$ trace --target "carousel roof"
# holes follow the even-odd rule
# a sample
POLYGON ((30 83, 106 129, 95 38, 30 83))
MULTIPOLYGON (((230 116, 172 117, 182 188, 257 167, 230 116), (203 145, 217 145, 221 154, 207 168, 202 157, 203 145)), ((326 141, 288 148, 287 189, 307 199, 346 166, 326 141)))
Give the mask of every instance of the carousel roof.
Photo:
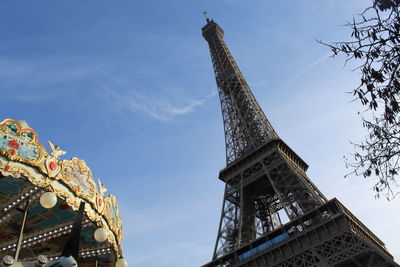
POLYGON ((51 152, 47 153, 44 147, 39 141, 37 133, 23 121, 17 121, 10 119, 5 119, 0 124, 0 253, 0 257, 13 254, 17 246, 18 235, 22 220, 23 214, 20 210, 28 203, 28 212, 19 260, 24 261, 34 260, 38 255, 45 255, 51 259, 60 257, 76 217, 81 202, 85 202, 84 216, 80 238, 80 257, 78 262, 79 266, 92 266, 95 260, 99 266, 113 266, 117 259, 122 257, 121 245, 122 229, 116 198, 112 195, 105 196, 104 194, 107 190, 101 182, 95 183, 90 169, 83 160, 76 158, 69 160, 60 160, 60 156, 66 153, 49 141, 51 152), (57 197, 57 203, 54 207, 47 209, 41 206, 38 199, 45 192, 54 192, 57 197), (105 242, 97 242, 94 237, 94 231, 99 228, 106 228, 107 238, 105 242))

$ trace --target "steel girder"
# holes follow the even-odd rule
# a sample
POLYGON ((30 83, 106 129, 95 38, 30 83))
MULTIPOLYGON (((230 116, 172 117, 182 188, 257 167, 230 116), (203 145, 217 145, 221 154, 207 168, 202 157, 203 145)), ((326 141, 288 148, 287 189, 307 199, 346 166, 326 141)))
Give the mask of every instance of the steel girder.
MULTIPOLYGON (((227 180, 225 191, 223 205, 217 238, 213 256, 213 260, 253 241, 257 238, 266 234, 278 228, 282 223, 278 211, 283 209, 290 220, 293 220, 326 201, 327 200, 309 180, 304 172, 297 168, 293 162, 288 160, 284 153, 279 148, 279 142, 273 142, 272 149, 266 150, 266 154, 258 161, 241 168, 241 172, 237 172, 227 180)), ((240 161, 231 165, 229 168, 238 168, 240 161)))
POLYGON ((326 267, 330 266, 341 267, 356 267, 360 266, 367 267, 377 266, 382 267, 400 267, 393 260, 392 255, 387 251, 383 242, 377 237, 361 222, 336 199, 332 199, 286 224, 248 244, 239 248, 202 266, 205 267, 263 267, 267 266, 276 267, 297 267, 301 266, 326 267))
MULTIPOLYGON (((226 148, 226 159, 228 164, 234 161, 255 148, 273 138, 277 138, 277 135, 256 100, 221 35, 218 34, 204 35, 209 44, 210 51, 221 104, 225 136, 226 148)), ((210 23, 210 27, 220 27, 215 24, 210 23)))

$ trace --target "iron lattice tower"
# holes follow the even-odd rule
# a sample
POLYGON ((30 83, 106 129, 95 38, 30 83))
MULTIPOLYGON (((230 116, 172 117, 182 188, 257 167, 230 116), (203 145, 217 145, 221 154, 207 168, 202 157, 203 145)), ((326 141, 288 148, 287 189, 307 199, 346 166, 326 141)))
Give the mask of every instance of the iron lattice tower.
MULTIPOLYGON (((382 242, 360 222, 336 199, 328 201, 306 175, 307 165, 294 151, 280 139, 257 102, 226 44, 223 38, 225 33, 218 24, 207 18, 207 23, 202 29, 203 38, 208 42, 221 105, 225 137, 227 167, 220 171, 219 177, 225 184, 225 189, 221 215, 212 261, 206 266, 335 266, 328 263, 345 262, 349 257, 355 262, 354 253, 362 255, 369 248, 367 244, 364 248, 364 242, 339 228, 340 233, 330 234, 324 239, 319 238, 319 251, 315 245, 302 246, 300 240, 306 230, 327 224, 339 211, 346 219, 350 216, 360 224, 362 229, 379 249, 380 257, 369 258, 371 265, 384 258, 384 262, 390 262, 392 258, 387 252, 382 242), (291 256, 277 257, 268 252, 279 244, 290 244, 289 240, 296 240, 296 245, 290 245, 291 256), (360 252, 347 253, 345 247, 349 244, 358 248, 360 252), (299 247, 300 252, 296 254, 295 246, 299 247), (286 219, 288 223, 283 225, 282 219, 286 219), (328 257, 334 257, 336 260, 329 261, 328 257), (325 257, 324 249, 330 252, 325 257), (272 261, 268 262, 267 258, 272 256, 272 261)), ((358 264, 362 265, 362 261, 358 259, 358 264)), ((335 220, 335 226, 340 225, 335 220)))

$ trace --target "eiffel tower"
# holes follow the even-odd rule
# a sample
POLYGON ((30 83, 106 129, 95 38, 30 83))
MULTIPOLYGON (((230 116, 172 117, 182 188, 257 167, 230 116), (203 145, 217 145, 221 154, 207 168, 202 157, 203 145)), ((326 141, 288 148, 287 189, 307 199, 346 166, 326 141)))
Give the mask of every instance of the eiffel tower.
POLYGON ((382 241, 335 198, 328 201, 308 177, 306 173, 308 166, 287 144, 280 139, 257 102, 223 39, 224 33, 221 27, 206 16, 207 23, 202 29, 202 34, 209 46, 221 105, 225 137, 227 166, 219 174, 219 179, 225 183, 225 189, 221 215, 216 242, 211 262, 207 263, 203 267, 242 266, 250 267, 273 266, 364 266, 398 266, 382 241))

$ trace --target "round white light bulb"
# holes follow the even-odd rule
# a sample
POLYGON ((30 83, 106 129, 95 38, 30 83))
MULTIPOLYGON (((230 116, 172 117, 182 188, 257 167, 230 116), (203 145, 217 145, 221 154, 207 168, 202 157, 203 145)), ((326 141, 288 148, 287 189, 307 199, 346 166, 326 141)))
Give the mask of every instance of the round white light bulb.
POLYGON ((123 258, 119 258, 121 259, 118 259, 115 266, 118 267, 126 267, 128 266, 127 261, 123 258))
POLYGON ((107 240, 107 237, 108 233, 106 229, 104 228, 98 228, 94 233, 94 239, 98 242, 103 242, 107 240))
POLYGON ((13 264, 15 261, 13 257, 9 255, 5 255, 7 256, 4 256, 2 261, 5 266, 9 266, 13 264))
POLYGON ((46 192, 42 194, 40 198, 40 202, 41 206, 48 209, 52 208, 56 205, 57 201, 57 197, 55 193, 51 192, 46 192))

